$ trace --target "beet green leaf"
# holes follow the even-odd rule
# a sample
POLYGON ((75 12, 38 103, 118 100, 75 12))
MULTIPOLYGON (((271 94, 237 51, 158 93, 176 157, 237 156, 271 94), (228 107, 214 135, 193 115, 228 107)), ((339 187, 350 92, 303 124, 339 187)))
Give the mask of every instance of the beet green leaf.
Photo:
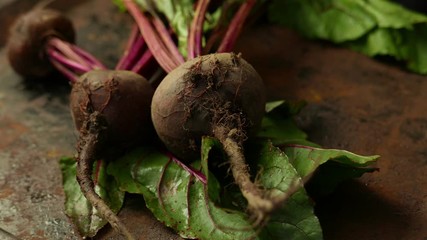
MULTIPOLYGON (((208 197, 207 186, 193 177, 187 172, 175 163, 166 155, 148 148, 143 148, 135 151, 109 166, 109 173, 113 175, 118 181, 122 190, 143 195, 145 199, 147 207, 151 210, 156 218, 179 233, 182 237, 189 238, 212 239, 245 239, 254 235, 256 233, 248 227, 247 218, 246 214, 239 212, 231 212, 216 206, 208 197)), ((200 168, 200 161, 193 163, 193 167, 200 168)), ((213 181, 211 176, 209 182, 213 181)))
MULTIPOLYGON (((62 172, 63 185, 65 196, 65 213, 71 218, 78 229, 82 236, 91 237, 95 236, 98 231, 108 222, 103 219, 99 213, 89 202, 84 196, 76 179, 76 162, 74 158, 63 158, 59 160, 62 172)), ((99 161, 94 164, 94 172, 95 190, 100 196, 115 213, 119 211, 123 204, 124 196, 124 192, 120 191, 113 177, 107 175, 106 172, 105 162, 99 161)))
POLYGON ((361 156, 344 150, 330 149, 324 149, 306 146, 298 145, 285 145, 281 147, 288 157, 289 157, 290 161, 297 170, 301 177, 305 177, 313 173, 320 165, 325 163, 328 161, 332 161, 349 166, 358 168, 365 167, 375 162, 379 157, 378 155, 368 156, 361 156))
POLYGON ((407 9, 392 1, 384 0, 372 0, 368 1, 352 0, 275 0, 270 4, 268 13, 269 19, 273 22, 293 28, 309 38, 328 40, 351 48, 370 56, 387 55, 405 63, 409 69, 418 73, 427 74, 427 57, 424 53, 427 48, 427 16, 407 9))
MULTIPOLYGON (((230 209, 221 207, 215 200, 221 198, 221 191, 222 187, 214 174, 207 172, 209 153, 212 149, 218 147, 217 141, 211 138, 204 138, 202 145, 202 161, 196 161, 192 166, 201 169, 208 177, 208 182, 206 186, 176 164, 166 155, 148 148, 140 149, 111 164, 108 171, 118 180, 121 190, 144 195, 147 206, 159 220, 177 231, 182 237, 204 239, 246 239, 254 237, 256 239, 272 239, 269 237, 281 235, 293 237, 293 239, 318 239, 321 234, 320 226, 316 217, 313 212, 313 207, 301 185, 292 188, 292 192, 288 192, 294 183, 300 181, 297 171, 292 166, 283 152, 266 140, 257 147, 257 163, 263 170, 259 178, 259 183, 269 189, 273 195, 283 197, 284 207, 280 207, 270 223, 262 230, 260 236, 252 227, 244 208, 238 208, 230 209), (291 196, 296 190, 298 190, 297 194, 291 196)), ((218 173, 223 176, 228 173, 218 173)))
POLYGON ((293 118, 301 109, 305 103, 291 103, 284 101, 277 101, 273 102, 266 103, 266 113, 262 121, 262 126, 260 132, 258 133, 258 137, 272 141, 274 145, 289 144, 298 144, 310 146, 318 146, 318 145, 307 140, 307 134, 298 128, 293 118))
POLYGON ((262 128, 258 136, 262 139, 270 139, 274 145, 280 147, 289 158, 289 160, 296 169, 302 178, 309 178, 316 170, 319 166, 323 165, 322 170, 310 184, 316 188, 311 188, 311 192, 317 192, 322 194, 326 194, 331 192, 337 184, 347 179, 359 177, 365 173, 374 171, 375 169, 367 166, 375 162, 380 156, 361 156, 344 150, 332 149, 324 149, 314 143, 307 140, 307 135, 297 127, 292 117, 297 114, 304 104, 294 104, 283 101, 281 101, 267 103, 265 116, 262 123, 262 128), (324 164, 328 162, 335 164, 324 164), (321 173, 328 173, 327 175, 321 173))
POLYGON ((264 141, 255 146, 251 149, 259 154, 254 154, 250 160, 253 166, 254 160, 258 159, 254 162, 259 166, 260 172, 258 179, 259 183, 271 192, 272 195, 282 199, 283 206, 278 208, 272 216, 269 222, 260 234, 260 239, 284 239, 307 240, 315 240, 322 239, 322 231, 318 220, 313 211, 313 204, 309 199, 302 185, 302 180, 296 170, 290 162, 288 156, 278 148, 274 146, 268 141, 264 141))
MULTIPOLYGON (((256 183, 264 187, 280 203, 268 222, 261 230, 253 228, 246 210, 246 202, 229 173, 227 165, 221 164, 225 160, 221 145, 215 138, 203 137, 200 160, 192 163, 193 168, 199 170, 206 176, 207 184, 203 183, 176 163, 171 155, 152 146, 136 149, 116 161, 110 162, 106 169, 103 164, 95 167, 97 190, 101 197, 108 202, 116 213, 122 205, 124 192, 143 195, 147 206, 158 220, 172 228, 184 238, 213 239, 280 239, 313 240, 322 239, 322 231, 318 220, 313 211, 313 205, 302 184, 319 168, 328 174, 311 179, 317 183, 312 185, 324 192, 324 188, 329 189, 344 179, 358 176, 375 169, 366 167, 375 162, 379 156, 361 156, 343 150, 323 149, 308 141, 305 133, 298 129, 292 118, 301 108, 303 104, 292 104, 282 101, 267 103, 265 117, 259 137, 247 145, 245 154, 256 183)), ((76 180, 75 160, 71 158, 65 158, 60 161, 63 174, 63 181, 66 198, 66 211, 76 224, 84 236, 93 236, 105 223, 85 199, 81 192, 76 180)))

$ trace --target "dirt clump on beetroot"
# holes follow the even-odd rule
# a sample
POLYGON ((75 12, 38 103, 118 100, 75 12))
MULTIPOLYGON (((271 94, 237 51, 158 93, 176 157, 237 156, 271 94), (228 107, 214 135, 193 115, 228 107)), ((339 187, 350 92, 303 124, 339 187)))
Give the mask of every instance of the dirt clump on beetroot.
POLYGON ((263 81, 255 69, 240 56, 233 53, 219 53, 198 57, 186 62, 168 74, 155 91, 152 103, 152 118, 155 129, 160 138, 171 152, 183 160, 195 159, 200 151, 200 142, 203 136, 214 136, 220 141, 227 156, 234 179, 239 186, 248 203, 248 209, 252 213, 256 223, 263 221, 268 213, 274 209, 274 202, 269 198, 268 193, 251 181, 248 166, 245 162, 243 146, 247 139, 253 137, 260 128, 261 122, 265 112, 266 95, 263 81))
POLYGON ((71 43, 75 41, 75 31, 71 21, 61 13, 55 10, 40 8, 36 8, 31 11, 19 17, 10 29, 7 46, 7 55, 10 63, 13 69, 22 76, 31 77, 43 77, 45 76, 54 69, 49 60, 44 50, 44 47, 50 37, 54 37, 65 40, 71 43))
POLYGON ((95 161, 99 159, 109 160, 112 154, 117 156, 116 153, 128 149, 151 139, 152 127, 150 116, 150 107, 152 96, 154 91, 146 80, 141 76, 133 72, 120 70, 93 70, 81 76, 79 80, 73 86, 70 98, 70 103, 72 114, 76 127, 79 131, 79 137, 77 149, 77 179, 84 195, 88 200, 114 228, 129 239, 134 239, 125 226, 111 210, 95 191, 92 177, 92 168, 95 161))

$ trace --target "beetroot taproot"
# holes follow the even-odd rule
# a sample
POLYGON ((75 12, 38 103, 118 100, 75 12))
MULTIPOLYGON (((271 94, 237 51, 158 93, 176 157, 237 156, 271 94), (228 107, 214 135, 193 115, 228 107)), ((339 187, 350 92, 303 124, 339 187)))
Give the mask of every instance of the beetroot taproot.
POLYGON ((109 160, 112 154, 117 156, 116 153, 130 148, 147 141, 151 140, 152 126, 150 118, 150 107, 152 96, 154 91, 145 78, 133 72, 121 70, 94 70, 82 75, 73 86, 70 98, 70 103, 72 114, 76 127, 79 132, 79 137, 77 149, 77 180, 85 197, 114 228, 129 239, 134 239, 126 227, 99 196, 95 191, 92 177, 92 168, 95 161, 99 159, 109 160))
POLYGON ((184 161, 196 158, 200 152, 200 143, 203 136, 211 136, 216 138, 220 141, 227 156, 234 179, 240 188, 243 195, 248 200, 248 208, 253 215, 256 223, 261 223, 274 208, 275 202, 269 198, 268 193, 252 182, 248 165, 246 164, 243 150, 245 141, 254 136, 259 129, 265 110, 266 96, 263 81, 255 69, 240 56, 233 53, 219 53, 197 57, 181 65, 169 73, 158 86, 153 97, 151 113, 153 123, 156 131, 162 141, 169 150, 184 161))

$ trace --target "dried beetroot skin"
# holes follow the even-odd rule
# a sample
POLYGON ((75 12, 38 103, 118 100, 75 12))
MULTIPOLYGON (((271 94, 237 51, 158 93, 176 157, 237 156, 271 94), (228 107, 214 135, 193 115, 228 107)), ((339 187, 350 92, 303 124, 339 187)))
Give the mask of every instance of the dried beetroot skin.
POLYGON ((18 18, 10 30, 7 46, 7 55, 10 63, 13 69, 22 76, 31 77, 45 77, 53 68, 45 52, 45 45, 50 37, 56 37, 64 40, 73 43, 75 39, 75 31, 73 27, 72 22, 61 13, 51 9, 43 9, 37 8, 18 18))
POLYGON ((264 114, 266 97, 263 81, 253 67, 238 55, 231 53, 222 53, 202 56, 186 62, 168 74, 158 87, 153 97, 152 108, 152 120, 157 133, 168 149, 183 160, 192 159, 198 156, 200 150, 199 146, 202 136, 213 136, 216 127, 224 126, 228 128, 237 128, 242 139, 252 136, 260 127, 261 121, 264 114))
POLYGON ((70 105, 75 126, 79 130, 89 114, 96 111, 103 115, 108 125, 107 134, 108 138, 107 143, 108 145, 118 149, 127 148, 141 142, 148 141, 153 132, 150 114, 150 107, 152 96, 154 91, 148 81, 140 75, 130 71, 118 70, 93 70, 81 76, 73 86, 70 97, 70 105))

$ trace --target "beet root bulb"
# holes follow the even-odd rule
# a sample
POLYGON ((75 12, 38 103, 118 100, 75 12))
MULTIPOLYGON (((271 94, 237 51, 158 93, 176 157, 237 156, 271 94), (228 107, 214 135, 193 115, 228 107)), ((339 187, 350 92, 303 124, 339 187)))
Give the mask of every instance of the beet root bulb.
POLYGON ((55 10, 49 9, 37 8, 19 17, 10 29, 7 47, 7 54, 10 64, 15 71, 19 74, 26 77, 44 77, 54 69, 45 51, 45 46, 49 38, 54 37, 73 43, 75 39, 75 31, 71 21, 61 13, 55 10))
POLYGON ((202 56, 186 62, 168 74, 155 91, 152 103, 152 120, 157 133, 168 149, 183 160, 188 159, 193 159, 198 156, 201 137, 207 135, 212 136, 215 127, 224 126, 238 128, 242 139, 252 136, 259 130, 265 107, 265 92, 262 80, 254 68, 238 55, 230 53, 221 53, 202 56))
POLYGON ((77 152, 77 180, 84 195, 88 200, 114 228, 129 239, 134 239, 126 227, 94 190, 94 182, 91 177, 93 164, 95 160, 106 158, 111 155, 149 140, 153 131, 150 116, 150 107, 153 90, 146 80, 138 74, 128 71, 94 70, 81 76, 79 80, 73 86, 70 98, 72 114, 76 127, 79 131, 79 138, 77 152))
POLYGON ((267 193, 251 181, 249 168, 245 161, 243 146, 246 139, 254 136, 259 129, 265 112, 266 97, 263 81, 253 67, 238 55, 231 53, 222 53, 202 56, 191 60, 183 64, 168 74, 155 91, 152 103, 152 118, 155 129, 160 138, 171 152, 183 160, 195 159, 200 151, 200 142, 203 136, 214 136, 222 143, 224 151, 228 157, 234 179, 239 186, 248 203, 248 208, 258 222, 262 221, 274 207, 274 202, 269 198, 267 193))
POLYGON ((108 133, 107 145, 114 146, 114 150, 118 150, 127 149, 136 145, 150 141, 151 137, 154 132, 152 126, 150 114, 150 108, 152 96, 154 91, 146 79, 139 75, 130 71, 118 70, 93 70, 81 76, 73 86, 70 97, 70 105, 74 122, 77 129, 79 131, 90 112, 96 111, 102 113, 108 124, 108 133))

